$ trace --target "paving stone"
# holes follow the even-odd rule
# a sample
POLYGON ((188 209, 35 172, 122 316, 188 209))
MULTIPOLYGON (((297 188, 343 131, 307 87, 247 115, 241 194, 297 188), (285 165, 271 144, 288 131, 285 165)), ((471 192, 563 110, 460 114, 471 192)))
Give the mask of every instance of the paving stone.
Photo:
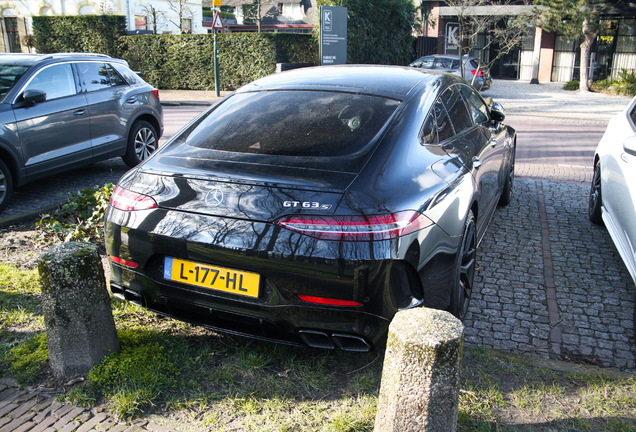
POLYGON ((0 432, 11 432, 30 420, 35 416, 35 413, 28 413, 21 416, 22 417, 15 418, 10 422, 4 426, 0 428, 0 432))
POLYGON ((87 432, 94 427, 105 420, 108 416, 106 413, 98 413, 93 417, 78 428, 77 432, 87 432))
POLYGON ((96 426, 95 428, 100 431, 106 431, 110 429, 118 423, 113 420, 114 419, 108 418, 103 422, 96 426))
POLYGON ((73 421, 74 419, 86 410, 83 408, 72 407, 70 411, 58 420, 53 426, 56 429, 60 429, 65 427, 69 423, 73 421))
POLYGON ((37 426, 30 431, 28 432, 44 432, 44 431, 49 429, 52 424, 56 422, 56 418, 52 416, 47 417, 40 420, 37 416, 35 417, 34 417, 33 421, 37 423, 37 426))

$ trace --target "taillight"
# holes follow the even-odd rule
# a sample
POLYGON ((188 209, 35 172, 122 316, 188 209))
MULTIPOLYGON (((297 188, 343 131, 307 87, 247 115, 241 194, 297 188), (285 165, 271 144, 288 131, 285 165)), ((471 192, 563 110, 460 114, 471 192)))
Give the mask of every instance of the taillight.
POLYGON ((416 211, 406 211, 386 215, 364 216, 339 216, 329 217, 325 216, 295 215, 283 217, 274 223, 280 226, 299 233, 323 240, 350 241, 386 240, 400 237, 433 225, 432 221, 427 217, 416 211))
POLYGON ((158 100, 160 99, 159 94, 159 90, 153 88, 151 91, 153 94, 157 99, 158 100))
POLYGON ((134 268, 138 267, 138 264, 134 262, 110 255, 109 254, 109 258, 114 262, 128 267, 134 268))
POLYGON ((120 210, 127 211, 147 210, 158 207, 158 206, 154 199, 151 197, 133 192, 119 186, 116 186, 111 196, 109 205, 120 210))
POLYGON ((474 70, 472 71, 473 75, 475 75, 479 77, 479 76, 483 76, 485 75, 483 71, 481 70, 474 70))
POLYGON ((328 298, 310 296, 302 295, 298 295, 299 299, 306 302, 326 305, 341 306, 361 306, 363 303, 348 300, 344 300, 328 298))

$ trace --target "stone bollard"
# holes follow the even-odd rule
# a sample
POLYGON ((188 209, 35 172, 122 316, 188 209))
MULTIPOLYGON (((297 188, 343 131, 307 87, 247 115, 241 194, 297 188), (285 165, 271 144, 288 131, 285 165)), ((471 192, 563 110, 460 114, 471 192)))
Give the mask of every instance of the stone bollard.
POLYGON ((59 378, 67 379, 85 375, 109 353, 119 351, 119 345, 103 269, 97 246, 86 243, 63 243, 52 247, 43 252, 39 258, 38 265, 43 296, 42 303, 47 335, 49 361, 55 375, 59 378))
POLYGON ((398 312, 390 324, 384 363, 374 432, 407 432, 414 431, 437 432, 451 432, 457 430, 457 422, 459 398, 459 378, 463 346, 463 324, 448 312, 424 308, 418 308, 398 312))

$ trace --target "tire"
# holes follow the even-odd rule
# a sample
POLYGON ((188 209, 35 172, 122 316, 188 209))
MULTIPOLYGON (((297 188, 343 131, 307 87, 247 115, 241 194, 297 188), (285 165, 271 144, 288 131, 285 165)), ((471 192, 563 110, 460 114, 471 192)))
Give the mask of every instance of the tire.
POLYGON ((126 153, 122 158, 125 163, 130 167, 134 167, 150 156, 158 147, 158 135, 154 127, 147 121, 140 120, 133 124, 128 139, 126 153))
POLYGON ((476 234, 475 219, 472 211, 469 211, 465 221, 463 232, 455 263, 455 267, 453 271, 453 280, 451 286, 451 299, 450 312, 461 321, 466 317, 473 289, 474 279, 476 268, 476 234))
POLYGON ((602 205, 601 182, 601 177, 600 160, 595 164, 593 177, 590 189, 588 205, 588 217, 591 222, 598 225, 603 225, 602 214, 602 205))
POLYGON ((13 183, 11 173, 5 163, 0 159, 0 211, 2 211, 7 205, 11 197, 13 189, 13 183))
POLYGON ((500 206, 507 206, 512 200, 513 187, 514 179, 515 157, 515 151, 514 149, 511 156, 511 160, 508 172, 505 179, 504 188, 502 194, 499 199, 498 204, 500 206))

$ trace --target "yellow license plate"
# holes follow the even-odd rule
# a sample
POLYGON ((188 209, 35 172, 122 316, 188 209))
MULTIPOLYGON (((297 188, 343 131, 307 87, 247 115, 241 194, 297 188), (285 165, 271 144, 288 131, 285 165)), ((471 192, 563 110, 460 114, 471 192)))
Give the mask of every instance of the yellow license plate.
POLYGON ((166 257, 164 263, 164 278, 174 281, 211 289, 234 293, 237 294, 257 298, 259 294, 260 278, 259 274, 203 264, 174 258, 166 257))

